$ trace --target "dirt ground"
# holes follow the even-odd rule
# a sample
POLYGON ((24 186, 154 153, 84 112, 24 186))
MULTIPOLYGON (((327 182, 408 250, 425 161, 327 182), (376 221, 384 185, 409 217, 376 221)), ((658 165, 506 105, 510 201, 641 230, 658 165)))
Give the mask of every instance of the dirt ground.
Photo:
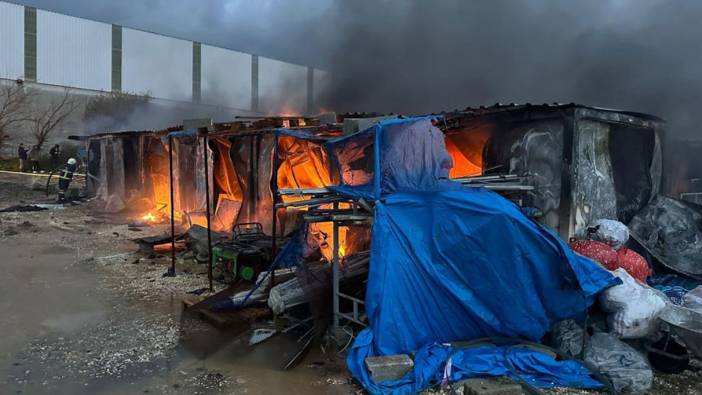
MULTIPOLYGON (((363 393, 347 374, 344 362, 335 352, 314 348, 296 369, 284 373, 281 368, 300 347, 295 337, 276 336, 255 347, 249 346, 250 328, 220 330, 182 312, 183 293, 207 287, 206 267, 187 260, 178 260, 177 277, 163 277, 170 263, 169 257, 142 255, 131 239, 163 233, 166 226, 149 226, 137 231, 116 219, 103 216, 88 202, 40 211, 0 213, 0 337, 0 394, 125 394, 146 393, 169 394, 336 394, 363 393)), ((696 361, 691 369, 679 375, 656 374, 651 394, 702 394, 701 364, 696 361)), ((30 189, 20 176, 0 175, 0 209, 17 204, 53 203, 54 197, 47 197, 43 191, 30 189)), ((553 394, 587 394, 592 392, 559 389, 546 392, 553 394)), ((216 290, 223 286, 215 282, 216 290)))
MULTIPOLYGON (((285 372, 281 368, 300 348, 295 337, 276 336, 254 347, 247 346, 251 331, 247 328, 219 330, 181 311, 183 293, 207 287, 206 267, 181 260, 177 263, 177 277, 163 277, 171 261, 164 257, 144 257, 130 239, 161 233, 165 229, 156 226, 134 231, 112 219, 95 215, 90 203, 41 211, 0 213, 0 335, 0 394, 133 394, 137 393, 180 394, 250 393, 255 394, 344 394, 357 392, 336 353, 314 348, 294 370, 285 372)), ((0 175, 0 209, 17 204, 52 203, 55 197, 47 197, 43 191, 28 189, 22 176, 0 175)))

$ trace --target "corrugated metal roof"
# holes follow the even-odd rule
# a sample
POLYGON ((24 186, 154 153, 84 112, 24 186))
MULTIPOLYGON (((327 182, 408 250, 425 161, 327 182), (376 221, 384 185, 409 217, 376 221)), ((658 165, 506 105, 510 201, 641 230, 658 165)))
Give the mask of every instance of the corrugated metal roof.
POLYGON ((468 116, 479 116, 493 114, 502 112, 521 111, 563 110, 569 109, 580 108, 612 113, 622 114, 650 121, 659 122, 666 122, 666 120, 655 115, 639 112, 599 107, 573 103, 551 103, 535 104, 527 103, 521 104, 511 103, 507 104, 497 103, 491 106, 469 107, 462 110, 457 110, 441 113, 445 115, 452 114, 468 116))

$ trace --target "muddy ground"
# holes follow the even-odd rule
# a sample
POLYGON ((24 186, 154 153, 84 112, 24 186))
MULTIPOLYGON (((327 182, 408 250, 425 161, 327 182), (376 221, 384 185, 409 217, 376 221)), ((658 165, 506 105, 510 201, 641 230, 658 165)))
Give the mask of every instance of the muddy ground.
MULTIPOLYGON (((348 375, 343 360, 334 352, 316 346, 296 369, 284 373, 281 368, 300 347, 296 337, 276 336, 255 347, 247 346, 251 331, 245 327, 219 330, 183 312, 181 300, 185 292, 207 287, 206 268, 187 259, 178 261, 176 277, 162 277, 170 264, 168 257, 142 255, 132 239, 165 232, 165 226, 148 226, 137 231, 116 219, 100 215, 91 202, 43 211, 0 213, 0 389, 1 394, 221 394, 336 394, 363 393, 348 375)), ((20 176, 0 175, 0 209, 17 204, 53 203, 53 197, 47 197, 43 191, 30 189, 20 176)), ((681 375, 656 375, 652 394, 702 394, 702 375, 699 362, 681 375)), ((585 394, 589 392, 560 389, 547 392, 555 394, 585 394)), ((223 286, 215 282, 216 290, 223 286)))
MULTIPOLYGON (((340 358, 333 352, 323 353, 318 346, 293 371, 285 372, 281 368, 301 347, 295 337, 276 336, 255 347, 248 347, 250 331, 242 326, 221 331, 181 311, 183 293, 208 286, 204 267, 183 259, 178 262, 176 277, 163 277, 171 261, 164 257, 144 257, 130 239, 163 232, 158 226, 135 231, 113 219, 94 215, 90 202, 79 205, 33 212, 0 213, 0 386, 1 394, 130 394, 143 393, 166 394, 343 394, 356 392, 340 358)), ((0 180, 0 209, 16 204, 53 203, 42 191, 28 189, 21 176, 1 175, 0 180)))

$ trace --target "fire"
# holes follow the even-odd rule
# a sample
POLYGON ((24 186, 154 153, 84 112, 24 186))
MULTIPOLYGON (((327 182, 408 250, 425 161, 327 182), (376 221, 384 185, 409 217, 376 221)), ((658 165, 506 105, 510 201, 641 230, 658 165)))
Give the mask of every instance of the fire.
POLYGON ((455 133, 447 135, 445 141, 447 150, 453 161, 453 166, 449 173, 449 178, 454 178, 476 176, 483 174, 483 151, 491 135, 492 131, 488 126, 480 129, 473 130, 468 133, 455 133))
POLYGON ((142 220, 146 222, 156 222, 156 217, 153 213, 149 212, 148 213, 143 216, 142 215, 142 220))

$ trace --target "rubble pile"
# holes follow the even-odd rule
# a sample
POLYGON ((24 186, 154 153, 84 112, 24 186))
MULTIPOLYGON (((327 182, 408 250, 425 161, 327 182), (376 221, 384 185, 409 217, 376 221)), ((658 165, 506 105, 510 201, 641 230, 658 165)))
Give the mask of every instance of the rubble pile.
MULTIPOLYGON (((318 119, 277 119, 221 124, 199 129, 104 135, 87 139, 89 149, 113 152, 93 165, 100 173, 91 187, 111 211, 127 214, 137 230, 143 221, 171 225, 160 235, 138 238, 144 256, 132 263, 140 267, 156 262, 173 265, 160 278, 154 269, 146 276, 155 287, 166 283, 197 295, 185 304, 213 321, 252 320, 262 311, 274 318, 257 345, 276 335, 296 336, 301 348, 284 366, 292 370, 316 340, 342 349, 352 376, 370 393, 407 393, 483 377, 505 376, 528 390, 568 387, 642 393, 656 385, 654 370, 686 371, 702 350, 702 265, 696 252, 702 247, 701 208, 664 196, 661 190, 660 138, 665 122, 655 116, 571 104, 493 106, 411 118, 393 116, 360 122, 348 114, 323 123, 318 119), (143 157, 125 174, 119 161, 128 161, 123 145, 137 146, 143 157), (207 274, 210 286, 198 288, 186 278, 201 278, 207 274), (625 150, 627 144, 643 147, 635 157, 625 150)), ((113 256, 98 260, 109 267, 113 256)))

